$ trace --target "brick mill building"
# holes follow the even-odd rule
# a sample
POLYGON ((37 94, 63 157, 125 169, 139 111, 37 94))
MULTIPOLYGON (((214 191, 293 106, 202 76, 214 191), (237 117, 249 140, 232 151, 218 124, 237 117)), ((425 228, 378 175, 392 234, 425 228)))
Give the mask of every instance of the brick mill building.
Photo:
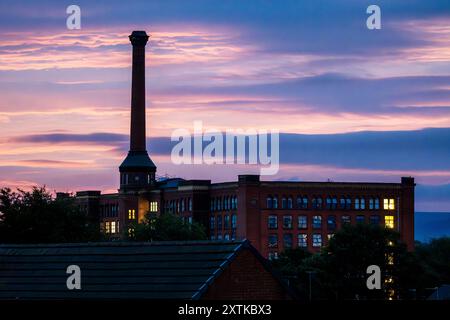
POLYGON ((146 150, 145 107, 145 47, 148 37, 145 31, 134 31, 129 37, 133 47, 130 150, 119 168, 120 176, 120 187, 117 194, 103 194, 99 191, 79 191, 76 195, 80 205, 90 215, 99 219, 103 232, 113 238, 119 238, 126 232, 132 232, 128 228, 129 223, 139 221, 149 212, 157 214, 171 213, 179 215, 187 221, 197 221, 204 225, 211 240, 250 240, 253 246, 266 258, 274 258, 285 248, 303 247, 311 251, 316 251, 326 244, 335 231, 345 224, 367 223, 384 225, 398 231, 410 250, 414 247, 414 177, 403 177, 399 183, 379 183, 262 181, 258 175, 240 175, 236 181, 219 183, 213 183, 209 180, 185 180, 180 178, 160 180, 156 180, 156 167, 146 150))

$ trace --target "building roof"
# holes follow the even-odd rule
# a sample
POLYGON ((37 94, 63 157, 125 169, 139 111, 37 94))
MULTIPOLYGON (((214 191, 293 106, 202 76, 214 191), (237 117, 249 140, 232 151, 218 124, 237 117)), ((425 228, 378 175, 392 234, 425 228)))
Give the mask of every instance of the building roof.
POLYGON ((233 241, 147 242, 116 242, 69 244, 19 245, 0 245, 0 299, 113 299, 117 298, 162 299, 199 299, 209 287, 243 249, 249 249, 267 266, 264 260, 248 241, 233 241), (81 290, 67 290, 66 281, 69 276, 66 272, 68 265, 78 265, 81 270, 81 290))
POLYGON ((152 169, 156 168, 155 164, 153 162, 146 151, 140 152, 134 151, 130 151, 127 155, 127 156, 124 160, 119 167, 120 170, 127 169, 140 169, 145 168, 152 169))

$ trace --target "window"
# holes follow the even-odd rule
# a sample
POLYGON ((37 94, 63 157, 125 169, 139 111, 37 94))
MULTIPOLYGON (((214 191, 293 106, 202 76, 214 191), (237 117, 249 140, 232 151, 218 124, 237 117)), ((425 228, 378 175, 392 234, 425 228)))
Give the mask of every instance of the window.
POLYGON ((275 215, 269 215, 268 220, 268 228, 271 229, 277 229, 278 227, 277 220, 277 216, 275 215))
POLYGON ((111 233, 114 234, 116 233, 116 223, 117 222, 113 221, 111 223, 111 233))
POLYGON ((298 247, 305 248, 307 247, 307 234, 301 233, 299 234, 298 235, 298 247))
POLYGON ((395 208, 395 203, 394 199, 384 199, 384 210, 394 210, 395 208))
POLYGON ((370 218, 370 224, 375 225, 379 225, 380 223, 380 216, 378 215, 371 215, 370 218))
POLYGON ((237 230, 233 229, 231 235, 231 240, 235 240, 236 238, 236 231, 237 230))
POLYGON ((313 234, 313 247, 321 247, 322 245, 322 235, 320 234, 313 234))
POLYGON ((228 214, 224 216, 224 229, 229 229, 230 217, 228 214))
POLYGON ((276 197, 274 197, 272 201, 273 201, 273 207, 274 209, 278 209, 278 198, 276 197))
POLYGON ((332 201, 330 197, 327 197, 326 200, 326 209, 330 210, 331 208, 332 201))
POLYGON ((327 240, 329 241, 334 237, 334 233, 328 233, 327 236, 327 240))
POLYGON ((233 199, 232 205, 232 209, 237 209, 237 196, 233 196, 232 201, 233 199))
POLYGON ((290 216, 283 216, 283 228, 286 229, 292 229, 292 216, 288 215, 290 216))
POLYGON ((192 212, 192 198, 189 198, 188 201, 188 211, 192 212))
POLYGON ((282 209, 286 209, 287 207, 287 200, 284 196, 282 199, 282 209))
POLYGON ((236 229, 237 218, 236 214, 233 214, 231 217, 231 223, 232 229, 236 229))
POLYGON ((218 231, 221 231, 222 229, 222 217, 221 215, 217 215, 216 218, 217 227, 218 231))
POLYGON ((116 221, 116 232, 119 233, 120 232, 119 227, 119 221, 116 221))
POLYGON ((217 199, 217 210, 220 211, 222 210, 222 198, 220 197, 218 198, 217 199))
POLYGON ((211 235, 210 238, 211 240, 215 240, 215 235, 211 235))
POLYGON ((268 244, 269 248, 274 248, 278 246, 278 235, 276 234, 269 234, 269 240, 268 238, 269 243, 268 244))
POLYGON ((135 209, 129 209, 128 212, 128 219, 129 219, 131 220, 136 218, 135 213, 135 209))
POLYGON ((224 210, 228 210, 228 197, 224 197, 224 210))
POLYGON ((360 200, 360 208, 361 210, 365 210, 365 200, 366 199, 362 198, 360 200))
POLYGON ((227 232, 224 236, 224 240, 229 241, 230 240, 230 236, 227 232))
POLYGON ((307 216, 303 215, 299 215, 301 216, 298 216, 298 228, 301 229, 307 229, 307 216))
POLYGON ((351 222, 351 217, 348 215, 343 215, 341 218, 342 224, 350 224, 351 222))
POLYGON ((219 233, 217 235, 217 240, 222 240, 222 235, 223 234, 219 233))
POLYGON ((213 230, 215 229, 215 218, 216 217, 212 216, 210 218, 210 229, 213 230))
POLYGON ((344 198, 340 198, 340 209, 346 209, 346 199, 344 198))
POLYGON ((394 265, 394 254, 392 253, 387 253, 386 256, 386 260, 388 265, 394 265))
POLYGON ((356 218, 356 222, 357 224, 361 224, 365 223, 365 216, 363 215, 357 215, 356 218))
POLYGON ((393 229, 394 227, 394 216, 390 215, 386 215, 388 216, 385 216, 385 226, 386 228, 390 228, 393 229))
POLYGON ((150 212, 158 212, 158 202, 154 201, 152 202, 150 202, 150 212))
POLYGON ((314 215, 312 221, 313 219, 312 224, 312 225, 314 229, 320 229, 322 226, 322 216, 318 215, 314 215))
POLYGON ((288 249, 291 248, 292 248, 292 241, 293 239, 292 234, 284 234, 283 236, 283 240, 284 248, 288 249))
POLYGON ((333 210, 337 209, 337 204, 338 202, 336 197, 333 197, 332 200, 332 208, 333 210))
POLYGON ((134 228, 130 228, 132 227, 128 228, 128 234, 130 237, 134 237, 135 233, 135 232, 134 228))
POLYGON ((268 209, 272 209, 273 207, 273 202, 271 197, 269 197, 271 196, 267 197, 266 201, 266 205, 268 209))
POLYGON ((109 221, 106 221, 105 224, 105 233, 108 234, 111 232, 111 225, 109 221))
POLYGON ((380 208, 380 200, 379 198, 375 198, 374 202, 375 202, 374 208, 375 210, 379 210, 380 208))
POLYGON ((180 211, 183 212, 185 211, 185 199, 181 199, 180 201, 181 205, 180 203, 181 208, 180 211))
POLYGON ((336 229, 336 216, 332 215, 327 217, 327 227, 329 230, 333 230, 336 229))
POLYGON ((369 200, 369 210, 373 210, 374 208, 374 200, 375 199, 371 198, 369 200))
POLYGON ((360 200, 359 198, 355 198, 354 207, 354 209, 359 210, 360 208, 360 200))
POLYGON ((292 197, 289 197, 287 201, 287 205, 288 209, 292 209, 293 207, 293 202, 292 197))
POLYGON ((351 208, 352 201, 351 198, 347 197, 349 198, 346 198, 346 209, 348 210, 352 209, 351 208))
POLYGON ((188 223, 191 224, 192 224, 193 220, 193 218, 194 217, 190 216, 188 218, 188 223))
POLYGON ((318 197, 314 198, 313 197, 312 203, 313 209, 322 209, 323 202, 322 198, 318 197))
POLYGON ((276 252, 269 252, 268 257, 269 260, 274 260, 278 259, 278 253, 276 252))

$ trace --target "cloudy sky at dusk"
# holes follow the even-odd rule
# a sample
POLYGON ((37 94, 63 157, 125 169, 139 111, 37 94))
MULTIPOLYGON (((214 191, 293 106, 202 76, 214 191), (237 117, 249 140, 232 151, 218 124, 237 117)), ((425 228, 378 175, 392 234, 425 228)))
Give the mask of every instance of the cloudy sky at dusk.
POLYGON ((425 211, 450 211, 450 0, 331 1, 266 1, 172 0, 150 1, 0 1, 0 186, 22 187, 37 184, 61 191, 92 189, 114 191, 118 185, 118 166, 125 156, 128 145, 131 73, 131 47, 127 37, 132 30, 146 30, 151 36, 147 49, 147 131, 149 152, 161 175, 211 179, 215 181, 235 180, 237 174, 258 172, 258 168, 243 165, 177 166, 170 163, 170 135, 177 127, 192 130, 193 121, 201 120, 205 129, 252 128, 280 129, 280 173, 265 179, 399 182, 401 176, 415 176, 417 183, 416 208, 425 211), (81 6, 82 30, 67 30, 65 9, 70 3, 81 6), (382 30, 366 29, 366 7, 375 3, 381 7, 382 30))

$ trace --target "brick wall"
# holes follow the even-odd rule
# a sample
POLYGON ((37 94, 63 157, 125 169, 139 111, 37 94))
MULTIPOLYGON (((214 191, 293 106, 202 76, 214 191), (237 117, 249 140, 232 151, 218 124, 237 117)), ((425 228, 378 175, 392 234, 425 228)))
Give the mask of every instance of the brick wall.
POLYGON ((222 299, 237 300, 283 300, 288 298, 286 291, 273 275, 265 269, 263 265, 249 249, 243 249, 235 259, 215 281, 202 298, 207 299, 218 300, 222 299))

